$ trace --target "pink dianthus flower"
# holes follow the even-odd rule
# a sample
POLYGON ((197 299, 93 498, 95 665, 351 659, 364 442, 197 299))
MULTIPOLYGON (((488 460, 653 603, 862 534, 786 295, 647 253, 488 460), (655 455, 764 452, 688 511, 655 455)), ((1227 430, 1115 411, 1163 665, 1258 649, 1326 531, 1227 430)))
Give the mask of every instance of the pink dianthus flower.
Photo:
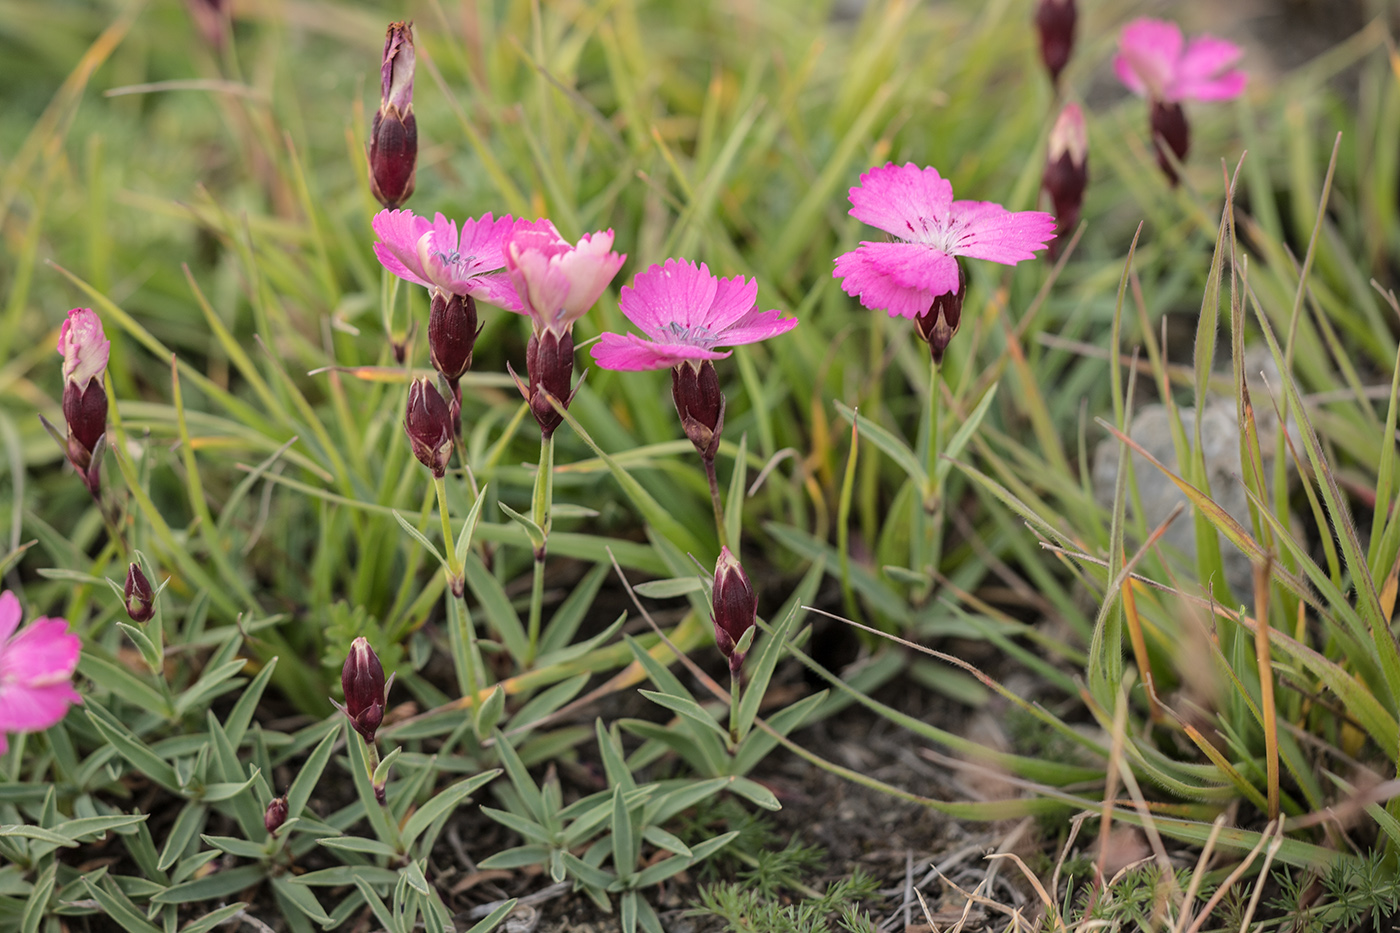
POLYGON ((1013 212, 994 202, 953 200, 951 184, 932 167, 888 164, 862 174, 859 186, 849 189, 850 215, 899 239, 894 242, 862 241, 858 248, 836 258, 834 276, 842 279, 842 289, 867 308, 887 311, 890 315, 917 319, 921 335, 928 341, 935 360, 940 359, 959 322, 964 289, 958 257, 965 256, 1011 265, 1031 258, 1053 238, 1056 221, 1051 214, 1035 211, 1013 212))
POLYGON ((1116 74, 1126 87, 1139 96, 1168 103, 1190 100, 1210 101, 1231 99, 1243 93, 1247 79, 1245 72, 1232 66, 1242 57, 1242 49, 1230 42, 1208 35, 1198 36, 1187 43, 1179 26, 1172 22, 1141 17, 1128 24, 1121 33, 1119 51, 1113 63, 1116 74))
POLYGON ((714 348, 751 344, 787 332, 797 325, 796 318, 783 318, 779 310, 757 311, 757 281, 738 276, 726 279, 712 275, 707 266, 682 259, 667 259, 664 264, 656 264, 636 276, 632 285, 621 288, 619 305, 624 315, 647 335, 605 333, 591 349, 592 356, 604 369, 637 371, 673 367, 687 361, 717 360, 732 354, 714 348))
POLYGON ((53 726, 63 718, 71 704, 81 702, 81 696, 72 688, 71 679, 81 651, 80 638, 68 632, 68 624, 64 619, 38 618, 16 635, 22 615, 18 599, 10 591, 0 593, 0 755, 8 749, 6 733, 40 731, 53 726))
POLYGON ((502 270, 505 265, 504 242, 517 224, 509 214, 495 219, 491 213, 464 221, 459 232, 455 222, 438 213, 432 222, 407 210, 384 210, 375 215, 371 225, 381 242, 374 243, 375 253, 384 267, 404 280, 451 295, 469 296, 511 311, 521 311, 521 302, 509 278, 502 270))

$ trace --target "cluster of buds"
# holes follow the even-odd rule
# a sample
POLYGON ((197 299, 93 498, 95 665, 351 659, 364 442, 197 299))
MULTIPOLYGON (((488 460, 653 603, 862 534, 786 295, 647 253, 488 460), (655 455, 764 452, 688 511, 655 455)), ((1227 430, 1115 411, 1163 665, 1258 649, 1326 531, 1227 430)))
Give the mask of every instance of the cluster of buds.
POLYGON ((372 124, 369 163, 371 188, 376 199, 388 209, 396 208, 409 198, 415 188, 417 143, 416 121, 412 105, 415 56, 410 22, 395 22, 388 27, 381 68, 381 102, 372 124))
POLYGON ((454 411, 431 381, 425 377, 414 381, 410 386, 404 426, 414 454, 423 465, 429 468, 435 478, 444 478, 452 454, 454 434, 454 411))
POLYGON ((725 545, 716 564, 712 592, 712 605, 714 632, 718 648, 728 660, 731 674, 737 677, 752 639, 756 619, 757 601, 750 582, 739 561, 725 545))
POLYGON ((1035 23, 1038 30, 1042 59, 1054 85, 1058 85, 1059 75, 1067 64, 1073 51, 1077 13, 1075 0, 1040 0, 1036 10, 1035 23))
POLYGON ((353 727, 363 738, 366 744, 373 745, 376 733, 383 720, 389 688, 392 684, 392 677, 387 684, 381 662, 365 638, 358 637, 353 641, 342 671, 341 681, 345 700, 345 705, 335 704, 350 720, 353 727))
POLYGON ((124 606, 130 618, 137 623, 143 623, 151 619, 154 613, 154 592, 148 579, 137 563, 131 562, 123 591, 124 606))
POLYGON ((67 427, 66 440, 45 422, 46 426, 64 448, 67 458, 83 479, 93 499, 100 502, 100 464, 105 438, 108 403, 103 378, 109 357, 111 343, 106 338, 99 318, 91 309, 76 308, 70 312, 60 331, 57 350, 63 357, 63 384, 62 408, 67 427))
POLYGON ((672 367, 672 396, 684 431, 703 459, 712 461, 717 454, 723 427, 726 401, 719 384, 717 373, 712 362, 707 360, 687 360, 672 367))
POLYGON ((1054 258, 1058 256, 1061 241, 1078 223, 1087 181, 1087 133, 1083 112, 1078 104, 1070 103, 1064 107, 1050 134, 1047 158, 1042 185, 1050 197, 1056 219, 1056 239, 1050 243, 1050 256, 1054 258))

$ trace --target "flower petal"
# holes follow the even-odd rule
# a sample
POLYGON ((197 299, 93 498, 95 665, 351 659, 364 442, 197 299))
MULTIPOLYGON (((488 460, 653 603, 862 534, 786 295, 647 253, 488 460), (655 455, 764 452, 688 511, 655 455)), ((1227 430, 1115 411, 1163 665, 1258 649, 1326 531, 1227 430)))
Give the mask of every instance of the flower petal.
POLYGON ((914 317, 927 311, 936 297, 956 290, 960 284, 956 261, 952 256, 922 244, 863 242, 859 248, 836 258, 834 275, 843 279, 842 288, 849 295, 858 296, 864 307, 876 310, 885 310, 892 316, 914 317))
POLYGON ((81 702, 81 697, 68 682, 37 687, 29 687, 22 684, 11 684, 0 688, 0 732, 39 731, 50 727, 62 720, 71 704, 81 702))
POLYGON ((61 619, 39 618, 22 630, 5 644, 0 655, 0 682, 15 681, 21 684, 41 686, 68 681, 77 664, 81 649, 81 640, 77 635, 69 633, 67 621, 61 619))
POLYGON ((727 345, 729 340, 728 330, 755 310, 758 288, 757 278, 746 280, 743 276, 718 279, 715 295, 705 320, 697 322, 709 326, 718 336, 718 342, 727 345))
POLYGON ((505 267, 504 242, 517 224, 509 214, 496 219, 488 212, 478 219, 467 219, 462 224, 459 241, 456 248, 462 257, 474 256, 474 267, 484 271, 493 271, 505 267))
POLYGON ((6 643, 10 636, 18 626, 22 617, 22 609, 16 596, 10 591, 0 592, 0 654, 2 654, 6 643))
POLYGON ((1033 259, 1035 250, 1043 249, 1054 235, 1055 221, 1053 214, 1035 211, 1012 212, 995 202, 958 201, 953 204, 953 241, 950 253, 1011 265, 1023 260, 1033 259))
POLYGON ((1224 100, 1236 97, 1243 92, 1248 77, 1242 70, 1230 68, 1243 56, 1243 49, 1232 43, 1212 36, 1204 35, 1190 41, 1178 64, 1175 81, 1169 92, 1168 100, 1224 100))
POLYGON ((782 311, 775 309, 761 312, 752 308, 748 313, 722 331, 718 336, 717 343, 726 346, 736 346, 754 343, 788 332, 797 326, 798 320, 794 317, 782 318, 782 311))
POLYGON ((522 302, 508 274, 504 272, 495 272, 488 274, 475 276, 470 281, 465 293, 480 301, 484 301, 504 310, 523 313, 522 302))
POLYGON ((1161 99, 1174 82, 1183 44, 1183 37, 1179 26, 1172 22, 1142 17, 1130 23, 1121 32, 1119 52, 1113 64, 1119 77, 1134 93, 1161 99), (1136 81, 1129 80, 1128 72, 1135 76, 1136 81))
POLYGON ((659 340, 671 335, 671 323, 687 328, 696 323, 707 323, 708 312, 714 302, 720 280, 711 274, 707 266, 682 259, 671 258, 634 276, 632 285, 622 287, 619 297, 619 306, 628 319, 650 337, 659 340))
POLYGON ((952 186, 933 167, 921 168, 911 162, 899 167, 892 163, 868 171, 861 176, 860 186, 849 189, 850 214, 863 222, 906 240, 928 242, 931 231, 941 229, 952 203, 952 186))
POLYGON ((556 261, 570 282, 567 298, 562 309, 561 321, 566 327, 591 309, 625 261, 626 256, 611 251, 615 234, 609 229, 583 235, 576 247, 561 255, 556 261))
POLYGON ((661 343, 649 341, 632 334, 624 335, 604 333, 599 341, 590 347, 590 353, 599 366, 605 369, 627 371, 636 371, 669 368, 687 360, 714 360, 728 357, 731 352, 719 352, 688 344, 661 343))
POLYGON ((426 218, 418 217, 408 210, 380 211, 373 219, 372 226, 380 242, 375 244, 375 253, 387 270, 403 279, 427 287, 432 285, 419 259, 418 244, 424 235, 433 231, 434 227, 426 218))
POLYGON ((110 342, 105 336, 100 319, 93 310, 85 308, 73 308, 61 326, 57 349, 64 357, 62 370, 65 381, 71 382, 85 390, 93 378, 100 378, 109 361, 110 342))

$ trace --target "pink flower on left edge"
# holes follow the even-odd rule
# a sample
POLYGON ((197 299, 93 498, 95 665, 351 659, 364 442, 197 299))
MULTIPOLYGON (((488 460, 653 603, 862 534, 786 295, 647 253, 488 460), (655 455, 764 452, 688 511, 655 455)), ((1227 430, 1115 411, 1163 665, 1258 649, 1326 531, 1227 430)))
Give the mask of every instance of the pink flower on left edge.
POLYGON ((1242 49, 1230 42, 1205 34, 1186 42, 1179 26, 1172 22, 1141 17, 1127 25, 1121 33, 1119 51, 1113 63, 1117 77, 1135 94, 1156 101, 1174 103, 1189 100, 1212 101, 1233 99, 1243 93, 1247 80, 1246 72, 1233 67, 1243 55, 1242 49))
POLYGON ((68 623, 64 619, 39 618, 16 634, 22 615, 18 599, 10 591, 0 593, 0 755, 8 749, 6 733, 40 731, 55 725, 63 718, 71 704, 81 702, 81 698, 70 682, 81 651, 80 638, 68 632, 68 623))
POLYGON ((384 267, 404 280, 452 295, 469 296, 511 311, 521 311, 520 300, 505 273, 504 242, 517 223, 509 214, 495 219, 491 213, 464 221, 459 232, 455 222, 438 213, 432 222, 407 210, 384 210, 373 217, 372 226, 380 241, 374 244, 375 253, 384 267))
POLYGON ((916 319, 921 336, 929 342, 935 360, 939 360, 958 324, 964 290, 958 257, 964 256, 1010 265, 1030 259, 1054 237, 1055 219, 1051 214, 1035 211, 1013 212, 994 202, 953 201, 951 184, 932 167, 888 164, 862 174, 859 186, 849 189, 850 215, 899 239, 895 242, 862 241, 858 248, 836 258, 833 275, 842 279, 842 289, 870 309, 887 311, 890 315, 916 319))
POLYGON ((726 279, 712 275, 707 266, 682 259, 667 259, 664 264, 654 265, 636 276, 632 285, 621 288, 619 305, 625 316, 647 336, 605 333, 590 352, 601 367, 614 370, 643 370, 667 368, 688 361, 713 360, 729 357, 730 352, 715 349, 753 343, 785 333, 797 325, 796 318, 783 318, 779 310, 757 311, 757 281, 738 276, 726 279))

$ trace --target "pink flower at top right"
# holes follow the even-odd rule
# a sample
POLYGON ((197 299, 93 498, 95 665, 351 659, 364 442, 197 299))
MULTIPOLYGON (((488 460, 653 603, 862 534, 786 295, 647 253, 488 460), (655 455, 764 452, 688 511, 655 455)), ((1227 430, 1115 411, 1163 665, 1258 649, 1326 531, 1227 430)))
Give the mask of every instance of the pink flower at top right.
POLYGON ((1128 24, 1121 32, 1119 50, 1113 62, 1116 75, 1133 93, 1154 101, 1173 103, 1190 100, 1209 101, 1227 100, 1239 96, 1245 89, 1247 77, 1243 70, 1233 67, 1243 55, 1243 50, 1233 43, 1208 35, 1198 36, 1186 42, 1179 26, 1171 22, 1141 17, 1128 24))

